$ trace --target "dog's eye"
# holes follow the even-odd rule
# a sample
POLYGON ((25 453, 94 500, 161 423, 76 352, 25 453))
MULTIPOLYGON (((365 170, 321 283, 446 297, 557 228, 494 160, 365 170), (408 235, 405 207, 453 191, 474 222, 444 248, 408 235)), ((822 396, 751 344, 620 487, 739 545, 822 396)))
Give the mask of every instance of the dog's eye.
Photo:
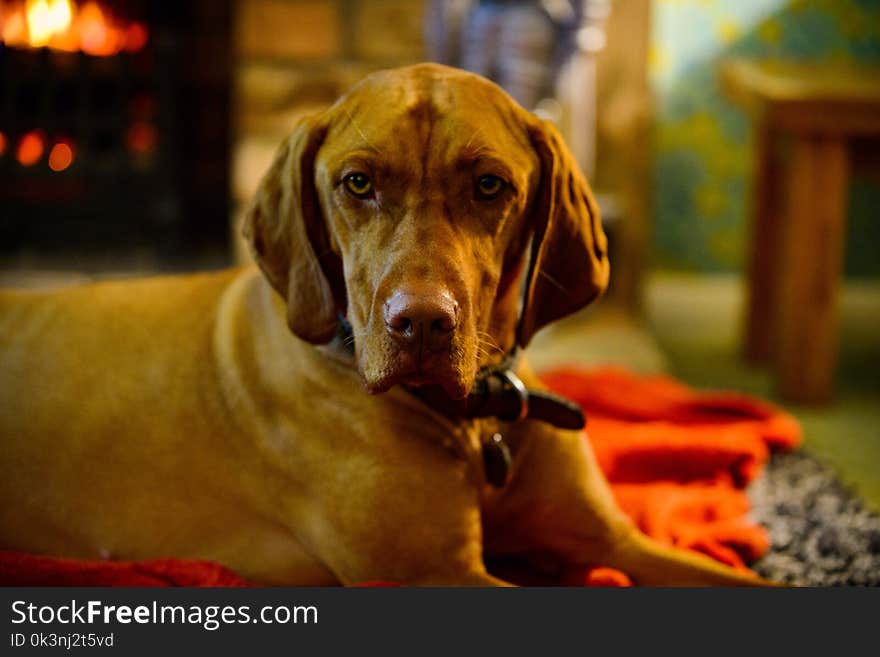
POLYGON ((372 183, 366 175, 361 173, 355 173, 345 176, 344 181, 346 188, 354 195, 361 198, 369 196, 373 189, 372 183))
POLYGON ((499 177, 494 175, 484 175, 479 178, 477 184, 477 192, 478 196, 484 199, 491 199, 498 195, 506 185, 505 181, 499 177))

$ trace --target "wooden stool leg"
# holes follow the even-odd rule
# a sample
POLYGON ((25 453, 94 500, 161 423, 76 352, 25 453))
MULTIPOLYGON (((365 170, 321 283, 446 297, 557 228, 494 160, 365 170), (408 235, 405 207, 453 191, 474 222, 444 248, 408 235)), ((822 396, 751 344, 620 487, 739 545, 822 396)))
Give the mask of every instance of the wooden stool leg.
POLYGON ((780 395, 789 401, 814 402, 827 400, 831 396, 837 359, 837 294, 840 277, 848 186, 848 166, 846 145, 843 139, 828 137, 799 137, 792 144, 784 220, 784 238, 782 242, 777 333, 775 337, 775 363, 780 395))
POLYGON ((771 360, 776 321, 778 269, 782 219, 780 209, 780 198, 782 194, 774 133, 769 127, 758 126, 755 136, 756 156, 752 195, 751 222, 749 243, 750 247, 747 274, 747 295, 743 348, 745 359, 757 363, 765 363, 771 360))

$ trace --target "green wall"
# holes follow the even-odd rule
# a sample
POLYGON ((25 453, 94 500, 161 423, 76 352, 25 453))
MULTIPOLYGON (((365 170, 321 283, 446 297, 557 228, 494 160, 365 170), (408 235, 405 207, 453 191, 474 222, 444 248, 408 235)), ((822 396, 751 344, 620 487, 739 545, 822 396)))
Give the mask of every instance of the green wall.
MULTIPOLYGON (((650 70, 656 97, 654 188, 654 239, 656 264, 662 267, 703 271, 739 271, 744 261, 752 156, 749 123, 744 114, 722 96, 717 81, 716 65, 722 57, 744 55, 790 57, 820 61, 838 60, 880 63, 880 0, 654 0, 650 70)), ((851 188, 845 268, 848 276, 880 276, 880 175, 856 175, 851 188)))

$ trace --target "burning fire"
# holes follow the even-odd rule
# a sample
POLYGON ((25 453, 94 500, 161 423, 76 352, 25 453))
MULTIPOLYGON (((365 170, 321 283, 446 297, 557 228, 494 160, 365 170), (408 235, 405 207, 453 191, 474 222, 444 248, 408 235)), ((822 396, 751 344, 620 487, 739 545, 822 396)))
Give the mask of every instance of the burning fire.
POLYGON ((139 51, 146 45, 148 38, 147 28, 140 22, 122 20, 97 2, 90 0, 79 5, 75 0, 0 0, 0 40, 10 47, 29 48, 47 47, 51 49, 71 52, 80 51, 96 56, 112 56, 124 51, 131 53, 139 51))

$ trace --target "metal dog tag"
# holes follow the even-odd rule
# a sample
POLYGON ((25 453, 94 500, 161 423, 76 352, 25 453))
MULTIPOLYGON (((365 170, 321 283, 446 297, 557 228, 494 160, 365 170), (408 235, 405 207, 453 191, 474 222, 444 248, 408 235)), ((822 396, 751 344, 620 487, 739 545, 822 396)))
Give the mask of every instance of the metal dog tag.
POLYGON ((495 433, 490 440, 482 445, 482 450, 485 472, 487 481, 494 487, 499 488, 503 488, 508 480, 512 459, 510 451, 501 434, 495 433))

